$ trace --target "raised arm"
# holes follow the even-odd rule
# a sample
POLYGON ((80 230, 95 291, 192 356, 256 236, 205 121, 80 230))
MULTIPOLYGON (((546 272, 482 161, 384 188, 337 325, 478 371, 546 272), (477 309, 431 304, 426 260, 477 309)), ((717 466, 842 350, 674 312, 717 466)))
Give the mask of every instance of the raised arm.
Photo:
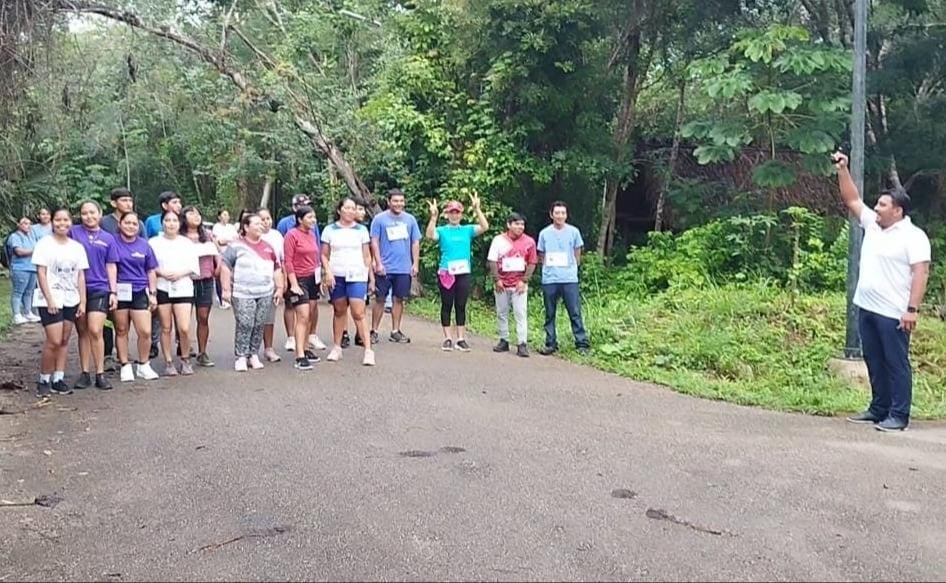
POLYGON ((862 200, 849 170, 849 160, 848 156, 840 152, 836 152, 833 157, 837 171, 841 199, 855 217, 859 218, 864 207, 862 200))
POLYGON ((436 229, 437 222, 439 215, 437 201, 434 199, 428 202, 430 217, 426 229, 426 237, 434 241, 438 241, 440 239, 436 229))
POLYGON ((471 192, 471 205, 474 211, 478 223, 475 229, 475 235, 478 236, 488 231, 490 226, 486 217, 482 211, 479 197, 476 192, 471 192))

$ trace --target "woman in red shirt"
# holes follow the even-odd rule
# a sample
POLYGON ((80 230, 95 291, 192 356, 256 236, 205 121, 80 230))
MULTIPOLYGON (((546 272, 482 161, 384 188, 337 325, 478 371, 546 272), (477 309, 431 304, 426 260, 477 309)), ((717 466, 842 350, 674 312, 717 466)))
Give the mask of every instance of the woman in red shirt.
POLYGON ((308 206, 302 206, 295 211, 296 226, 288 231, 284 239, 284 267, 287 280, 286 309, 293 309, 295 316, 295 327, 294 332, 296 356, 295 368, 302 370, 311 370, 311 362, 317 362, 321 359, 307 347, 309 343, 318 349, 324 349, 325 345, 319 339, 316 333, 318 318, 318 307, 317 302, 320 296, 321 271, 320 266, 320 244, 314 230, 316 219, 314 210, 308 206))

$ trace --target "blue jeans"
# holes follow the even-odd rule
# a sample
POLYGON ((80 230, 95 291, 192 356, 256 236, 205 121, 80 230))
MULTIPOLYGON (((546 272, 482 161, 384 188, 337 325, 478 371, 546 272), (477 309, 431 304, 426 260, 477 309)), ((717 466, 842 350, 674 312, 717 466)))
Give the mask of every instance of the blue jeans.
POLYGON ((556 317, 557 305, 560 298, 564 300, 565 307, 570 319, 572 332, 573 332, 576 348, 590 348, 589 340, 583 324, 581 312, 579 284, 575 283, 542 284, 546 317, 545 320, 546 346, 552 348, 558 348, 556 329, 556 317))
POLYGON ((33 294, 37 284, 37 277, 35 272, 15 270, 10 272, 12 284, 11 303, 11 311, 14 316, 18 314, 24 316, 31 314, 33 294))
POLYGON ((872 390, 872 399, 868 412, 882 419, 889 417, 905 422, 909 422, 912 396, 912 372, 909 360, 909 334, 898 328, 900 321, 861 309, 859 309, 859 328, 862 342, 863 356, 867 366, 872 390))

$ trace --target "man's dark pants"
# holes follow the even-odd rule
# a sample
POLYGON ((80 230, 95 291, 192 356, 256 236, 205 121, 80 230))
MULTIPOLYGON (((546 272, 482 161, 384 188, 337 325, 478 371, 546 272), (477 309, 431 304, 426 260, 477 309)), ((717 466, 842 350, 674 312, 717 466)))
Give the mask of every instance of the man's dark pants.
POLYGON ((872 391, 872 400, 868 411, 877 418, 884 419, 890 417, 905 423, 909 422, 912 397, 912 372, 909 360, 909 333, 899 328, 901 321, 865 310, 859 309, 859 325, 864 359, 867 365, 872 391))
POLYGON ((588 348, 590 344, 583 322, 581 312, 579 284, 575 283, 555 283, 542 285, 544 303, 546 318, 545 317, 546 346, 552 348, 558 348, 556 328, 555 324, 556 320, 557 305, 560 298, 564 300, 565 307, 570 319, 571 326, 577 348, 588 348))

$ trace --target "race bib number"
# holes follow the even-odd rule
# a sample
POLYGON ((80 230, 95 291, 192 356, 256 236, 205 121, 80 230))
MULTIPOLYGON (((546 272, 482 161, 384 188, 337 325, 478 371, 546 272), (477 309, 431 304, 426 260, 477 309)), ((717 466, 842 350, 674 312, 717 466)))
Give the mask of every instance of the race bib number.
POLYGON ((117 283, 117 300, 120 302, 131 302, 133 298, 133 292, 131 283, 117 283))
POLYGON ((524 272, 526 268, 525 258, 521 257, 504 257, 501 264, 502 271, 507 273, 518 272, 524 272))
POLYGON ((218 255, 218 250, 215 244, 211 242, 205 242, 197 245, 197 253, 199 257, 208 256, 214 256, 218 255))
POLYGON ((175 298, 188 297, 193 295, 192 290, 187 288, 184 284, 184 280, 180 280, 173 282, 169 282, 168 295, 169 298, 175 298))
POLYGON ((564 252, 550 252, 546 254, 545 261, 545 265, 551 267, 568 267, 569 265, 568 253, 564 252))
POLYGON ((346 272, 345 278, 346 282, 351 283, 368 282, 368 270, 364 267, 360 268, 351 269, 346 272))
MULTIPOLYGON (((40 287, 35 287, 33 294, 33 298, 32 305, 39 307, 49 307, 45 295, 40 287)), ((51 290, 55 304, 54 308, 61 309, 64 304, 64 295, 62 291, 53 287, 51 290)))
POLYGON ((447 270, 449 274, 456 275, 470 274, 470 261, 463 259, 461 260, 456 260, 448 262, 447 266, 447 270))
POLYGON ((408 238, 408 234, 407 225, 400 223, 386 228, 387 237, 389 241, 394 241, 406 239, 408 238))

